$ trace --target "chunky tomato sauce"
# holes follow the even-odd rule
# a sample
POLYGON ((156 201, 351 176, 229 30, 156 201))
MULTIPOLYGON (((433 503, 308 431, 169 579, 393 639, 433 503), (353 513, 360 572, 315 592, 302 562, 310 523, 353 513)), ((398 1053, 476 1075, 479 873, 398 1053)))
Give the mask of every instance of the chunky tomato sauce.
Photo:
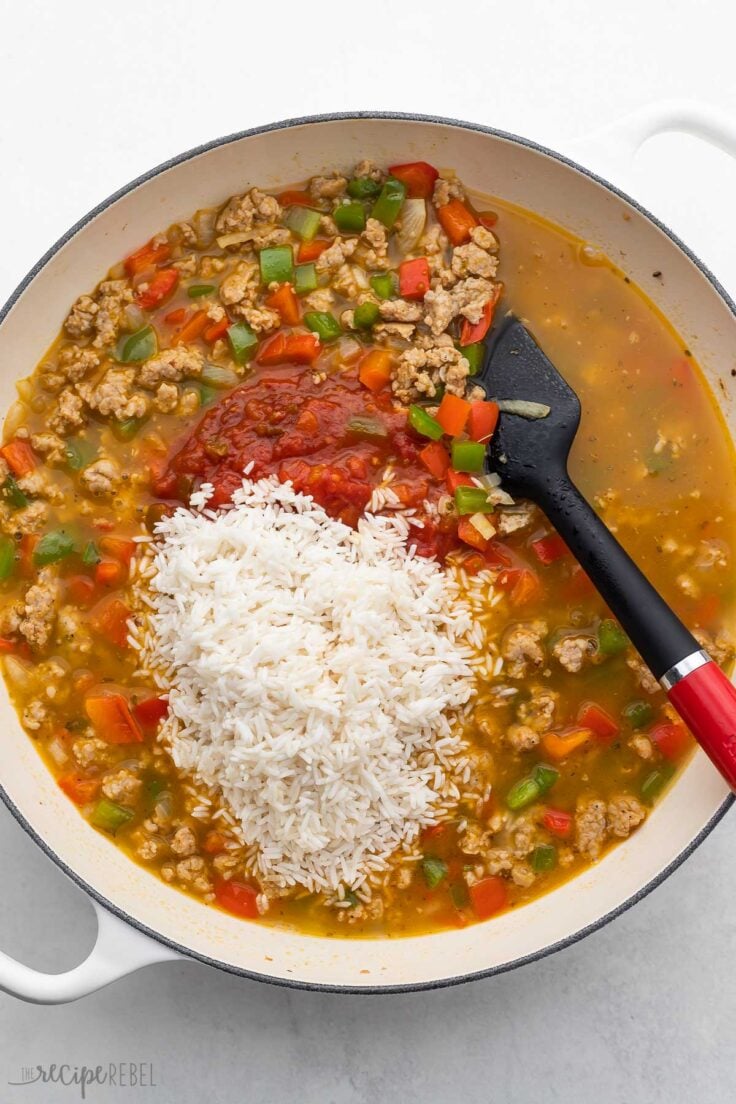
POLYGON ((189 435, 177 443, 163 471, 155 478, 154 490, 159 496, 187 501, 194 486, 207 481, 215 487, 211 505, 225 504, 242 481, 244 468, 252 461, 251 479, 274 475, 313 497, 332 516, 354 527, 369 502, 373 489, 393 470, 392 490, 405 508, 413 508, 423 525, 412 530, 412 541, 421 555, 443 558, 458 544, 456 518, 441 519, 427 514, 425 502, 436 503, 446 487, 432 478, 418 456, 426 442, 408 426, 406 409, 396 408, 387 392, 372 394, 359 384, 356 371, 315 382, 311 371, 288 367, 259 374, 212 406, 189 435))

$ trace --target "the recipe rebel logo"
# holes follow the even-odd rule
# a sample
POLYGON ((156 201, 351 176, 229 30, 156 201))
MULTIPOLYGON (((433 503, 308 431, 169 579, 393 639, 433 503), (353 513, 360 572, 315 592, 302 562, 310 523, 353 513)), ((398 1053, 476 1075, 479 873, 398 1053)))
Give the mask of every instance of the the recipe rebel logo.
POLYGON ((153 1064, 149 1062, 136 1062, 124 1061, 91 1066, 54 1063, 46 1066, 38 1064, 21 1067, 20 1076, 7 1082, 8 1086, 21 1087, 36 1085, 57 1085, 77 1091, 80 1100, 87 1100, 90 1088, 103 1086, 126 1089, 148 1089, 157 1087, 153 1064))

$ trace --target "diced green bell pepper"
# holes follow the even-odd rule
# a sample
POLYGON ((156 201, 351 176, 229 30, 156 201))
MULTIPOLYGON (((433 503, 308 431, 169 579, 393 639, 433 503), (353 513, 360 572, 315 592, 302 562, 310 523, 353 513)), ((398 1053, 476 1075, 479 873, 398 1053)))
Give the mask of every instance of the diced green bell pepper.
POLYGON ((430 857, 425 857, 422 861, 422 870, 426 884, 431 889, 436 888, 444 879, 447 876, 448 870, 447 864, 441 859, 430 857))
POLYGON ((293 282, 294 267, 292 247, 288 245, 265 248, 259 252, 260 275, 262 283, 267 286, 274 282, 280 284, 293 282))
POLYGON ((469 473, 482 471, 485 459, 486 449, 485 444, 469 441, 453 441, 451 449, 452 459, 452 466, 456 471, 469 473))
POLYGON ((438 440, 443 436, 444 430, 437 420, 431 416, 420 406, 414 404, 409 407, 408 416, 409 423, 416 432, 423 436, 434 440, 438 440))
POLYGON ((612 619, 605 619, 600 622, 598 630, 598 648, 601 653, 608 656, 619 654, 629 646, 629 639, 617 622, 612 619))
POLYGON ((640 792, 642 799, 649 803, 653 802, 656 797, 660 794, 672 777, 675 769, 672 764, 664 764, 646 776, 641 785, 640 792))
POLYGON ((557 850, 552 844, 541 844, 533 849, 530 859, 532 868, 535 872, 545 872, 554 869, 557 863, 557 850))
POLYGON ((16 554, 16 549, 15 542, 9 537, 5 535, 0 535, 0 580, 7 580, 13 573, 15 568, 16 554))
POLYGON ((534 768, 532 772, 532 777, 538 785, 541 794, 545 794, 555 783, 559 777, 559 771, 555 768, 543 763, 539 763, 534 768))
POLYGON ((95 826, 113 834, 130 821, 134 815, 134 811, 109 800, 103 797, 95 806, 90 817, 91 821, 95 826))
POLYGON ((47 532, 40 540, 33 551, 33 562, 38 566, 58 562, 75 551, 75 541, 71 534, 62 529, 47 532))
POLYGON ((132 440, 137 434, 145 421, 145 418, 139 417, 132 417, 119 421, 111 421, 111 428, 114 435, 117 439, 124 442, 132 440))
POLYGON ((87 566, 93 566, 97 564, 101 561, 101 554, 95 542, 90 541, 86 544, 82 554, 82 562, 87 566))
POLYGON ((203 284, 191 285, 187 290, 187 295, 192 299, 203 297, 212 294, 216 289, 215 285, 203 284))
POLYGON ((559 777, 559 773, 556 769, 543 764, 536 764, 531 774, 517 782, 509 791, 506 798, 506 802, 509 808, 515 811, 533 803, 546 793, 554 784, 559 777))
POLYGON ((389 272, 372 276, 369 281, 372 288, 377 297, 382 300, 386 300, 395 297, 398 291, 398 282, 394 273, 389 272))
POLYGON ((29 499, 19 486, 14 476, 10 472, 2 486, 3 495, 12 506, 17 509, 27 506, 29 502, 29 499))
POLYGON ((340 204, 333 210, 333 218, 337 226, 341 233, 360 233, 365 229, 366 221, 365 209, 362 203, 358 202, 340 204))
POLYGON ((378 195, 382 187, 381 183, 369 177, 359 177, 353 179, 348 182, 347 189, 348 194, 353 198, 362 199, 370 198, 378 195))
POLYGON ((377 322, 380 317, 380 312, 379 307, 374 303, 369 301, 361 304, 354 309, 354 326, 358 329, 365 330, 369 329, 377 322))
POLYGON ((310 208, 299 206, 292 206, 285 220, 287 227, 300 238, 305 241, 312 241, 317 233, 322 215, 319 211, 310 208))
POLYGON ((471 515, 477 513, 492 513, 494 508, 488 500, 487 492, 481 488, 468 486, 458 486, 455 491, 455 506, 459 515, 471 515))
POLYGON ((485 346, 481 341, 463 346, 457 346, 462 355, 468 361, 469 367, 469 374, 473 376, 478 374, 482 367, 485 354, 485 346))
POLYGON ((347 422, 346 427, 347 432, 354 436, 363 438, 376 439, 386 438, 388 435, 388 431, 385 425, 377 418, 367 415, 355 415, 347 422))
POLYGON ((244 363, 251 359, 257 349, 258 339, 246 323, 240 322, 230 326, 227 331, 228 340, 233 357, 237 363, 244 363))
POLYGON ((238 375, 231 369, 212 363, 207 363, 202 370, 200 377, 204 385, 217 389, 224 389, 234 387, 239 381, 238 375))
POLYGON ((339 338, 342 333, 342 329, 339 323, 330 312, 311 311, 304 314, 304 322, 308 329, 317 334, 320 340, 324 345, 333 342, 339 338))
POLYGON ((624 718, 633 729, 643 729, 653 720, 655 711, 651 704, 643 700, 636 700, 631 702, 624 708, 623 713, 624 718))
POLYGON ((199 403, 200 407, 206 406, 213 401, 217 397, 218 393, 216 389, 205 384, 200 381, 192 381, 191 386, 197 391, 199 398, 199 403))
POLYGON ((377 219, 388 229, 392 229, 397 219, 406 197, 406 187, 402 182, 390 176, 385 182, 371 212, 371 216, 377 219))
POLYGON ((68 438, 65 443, 65 447, 64 451, 66 464, 72 471, 81 471, 90 464, 97 454, 97 450, 91 442, 83 438, 68 438))
POLYGON ((151 325, 147 325, 129 336, 123 343, 119 358, 122 363, 140 363, 154 355, 158 349, 156 333, 151 325))
POLYGON ((314 263, 306 263, 295 267, 294 274, 294 291, 299 296, 307 294, 317 289, 318 284, 317 279, 316 267, 314 263))

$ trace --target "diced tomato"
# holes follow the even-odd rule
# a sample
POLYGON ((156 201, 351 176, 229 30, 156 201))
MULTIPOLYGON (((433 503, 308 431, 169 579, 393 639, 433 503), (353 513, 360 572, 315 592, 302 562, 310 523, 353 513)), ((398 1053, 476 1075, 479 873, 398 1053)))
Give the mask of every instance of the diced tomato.
POLYGON ((530 568, 511 568, 502 572, 496 581, 500 587, 509 591, 511 604, 515 606, 523 606, 539 599, 542 593, 542 588, 538 576, 530 568))
POLYGON ((142 742, 144 738, 142 730, 131 712, 128 702, 121 694, 100 692, 88 694, 85 699, 85 710, 99 737, 109 744, 125 744, 142 742))
POLYGON ((531 542, 531 546, 541 563, 545 565, 549 565, 570 554, 569 549, 561 537, 557 534, 550 535, 531 542))
POLYGON ((278 201, 282 207, 296 206, 311 207, 315 207, 315 200, 308 192, 301 190, 288 190, 277 196, 278 201))
MULTIPOLYGON (((437 217, 445 233, 453 246, 459 246, 469 241, 472 229, 478 225, 478 221, 474 214, 458 199, 452 199, 447 204, 437 208, 437 217)), ((462 344, 468 344, 464 340, 462 344)))
POLYGON ((206 853, 212 855, 220 853, 226 849, 226 840, 225 836, 215 830, 211 830, 205 836, 202 845, 202 850, 206 853))
POLYGON ((549 807, 545 810, 542 820, 543 825, 550 833, 561 838, 567 838, 572 830, 573 818, 571 814, 554 808, 549 807))
POLYGON ((612 716, 600 706, 592 702, 586 702, 580 708, 577 715, 577 722, 582 726, 589 729, 601 740, 607 742, 617 736, 620 730, 620 726, 612 716))
POLYGON ((469 474, 458 472, 451 468, 448 468, 445 479, 448 491, 453 496, 458 486, 474 486, 473 480, 469 474))
POLYGON ((391 378, 392 356, 388 350, 372 350, 362 360, 359 367, 358 378, 362 385, 374 392, 380 391, 387 385, 391 378))
POLYGON ((116 560, 102 560, 95 567, 95 582, 97 586, 109 588, 115 588, 120 586, 126 581, 128 572, 124 564, 116 560))
POLYGON ((101 779, 89 778, 75 773, 71 773, 58 778, 58 784, 64 793, 74 802, 79 805, 87 804, 94 799, 100 787, 101 779))
POLYGON ((455 395, 447 393, 443 396, 435 418, 449 436, 458 436, 463 432, 471 409, 471 403, 455 395))
POLYGON ((427 199, 432 196, 435 183, 439 175, 438 171, 429 163, 421 161, 388 167, 390 175, 401 181, 406 187, 408 196, 412 198, 422 198, 427 199))
POLYGON ((266 306, 277 311, 285 325, 295 326, 299 324, 301 317, 299 302, 291 284, 285 282, 265 300, 266 306))
POLYGON ((433 477, 438 480, 444 479, 450 465, 450 459, 447 451, 443 444, 439 441, 433 441, 419 452, 419 458, 433 477))
POLYGON ((297 255, 297 261, 300 263, 306 263, 314 261, 329 247, 331 241, 322 239, 316 239, 311 241, 304 241, 300 243, 297 255))
POLYGON ((458 536, 460 540, 472 547, 481 552, 485 552, 489 543, 489 538, 485 538, 478 530, 472 522, 470 517, 464 516, 458 520, 458 536))
POLYGON ((17 648, 17 642, 5 637, 0 637, 0 654, 10 654, 15 652, 17 648))
POLYGON ((704 597, 697 602, 693 614, 691 623, 706 629, 712 627, 714 623, 718 618, 721 610, 721 599, 719 595, 715 594, 711 594, 704 597))
POLYGON ((24 534, 21 539, 19 547, 19 562, 20 574, 24 577, 29 577, 33 575, 35 570, 33 560, 33 554, 36 546, 40 538, 37 534, 24 534))
POLYGON ((422 300, 430 287, 430 272, 427 257, 420 257, 404 261, 399 266, 399 292, 401 297, 408 300, 422 300))
POLYGON ((488 401, 473 401, 471 405, 468 421, 468 434, 472 441, 483 442, 490 440, 495 430, 499 415, 499 409, 496 403, 488 401))
POLYGON ((118 560, 127 567, 129 567, 137 546, 133 540, 123 538, 106 536, 100 539, 100 547, 102 551, 118 560))
POLYGON ((164 322, 170 325, 180 325, 185 321, 188 316, 189 312, 186 307, 179 307, 167 313, 164 317, 164 322))
POLYGON ((566 599, 570 601, 581 600, 596 594, 596 589, 590 578, 580 565, 575 564, 572 569, 570 578, 566 584, 563 592, 566 599))
POLYGON ((489 918, 505 908, 508 903, 508 890, 506 882, 498 876, 490 876, 470 886, 469 891, 470 900, 476 916, 481 920, 489 918))
POLYGON ((115 596, 110 596, 103 599, 94 607, 90 614, 90 623, 95 631, 115 646, 121 648, 128 647, 128 632, 127 623, 131 616, 131 611, 121 599, 115 596))
POLYGON ((441 823, 423 829, 421 833, 421 838, 423 842, 436 841, 444 836, 447 829, 447 824, 441 823))
POLYGON ((504 568, 509 567, 513 564, 513 558, 509 553, 508 549, 498 541, 492 540, 489 544, 484 557, 487 564, 492 567, 504 568))
POLYGON ((6 462, 16 477, 23 477, 35 469, 37 463, 35 454, 31 446, 27 441, 20 438, 15 438, 0 448, 0 454, 6 462))
POLYGON ((168 697, 164 696, 145 698, 136 704, 133 708, 134 715, 141 725, 147 728, 154 728, 168 715, 168 697))
POLYGON ((175 290, 179 280, 179 273, 177 269, 159 269, 143 289, 138 291, 135 297, 135 301, 140 308, 147 310, 151 310, 155 308, 175 290))
POLYGON ((498 223, 498 214, 493 211, 483 211, 478 213, 478 219, 481 225, 491 230, 498 223))
POLYGON ((278 333, 262 345, 257 356, 258 363, 268 366, 274 366, 284 364, 309 365, 317 359, 321 350, 321 346, 318 338, 314 333, 302 334, 292 334, 278 333))
POLYGON ((683 725, 675 723, 663 723, 655 726, 649 731, 649 736, 661 754, 669 760, 678 760, 684 753, 691 742, 691 738, 687 730, 683 725))
POLYGON ((214 891, 216 900, 221 907, 234 914, 243 917, 253 919, 258 917, 257 899, 258 890, 249 884, 234 880, 217 879, 214 884, 214 891))
POLYGON ((199 310, 190 317, 187 320, 174 336, 172 340, 172 345, 177 345, 185 343, 189 343, 197 339, 209 325, 209 316, 205 310, 199 310))
POLYGON ((500 286, 497 286, 493 296, 485 305, 480 320, 476 323, 471 323, 466 319, 463 323, 461 330, 460 341, 461 346, 467 345, 482 341, 488 332, 492 323, 496 306, 500 295, 500 286))
POLYGON ((169 244, 165 241, 154 243, 153 239, 144 246, 127 257, 124 262, 124 267, 127 274, 132 277, 148 269, 164 262, 169 258, 171 251, 169 244))
POLYGON ((80 606, 87 606, 91 605, 95 598, 96 590, 94 581, 88 575, 76 575, 69 577, 66 581, 66 586, 67 596, 73 604, 80 606))
POLYGON ((544 734, 541 739, 541 743, 546 755, 556 760, 564 759, 576 750, 589 742, 593 735, 589 728, 577 727, 558 734, 550 732, 544 734))
POLYGON ((204 329, 202 337, 210 344, 213 344, 226 336, 230 323, 230 319, 226 316, 204 329))

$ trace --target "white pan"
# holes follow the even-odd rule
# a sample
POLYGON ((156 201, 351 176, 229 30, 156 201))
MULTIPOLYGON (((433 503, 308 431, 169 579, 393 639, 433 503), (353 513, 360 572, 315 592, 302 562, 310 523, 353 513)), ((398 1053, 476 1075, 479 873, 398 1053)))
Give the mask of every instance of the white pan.
MULTIPOLYGON (((734 800, 702 752, 697 754, 640 831, 584 874, 522 909, 464 930, 398 940, 324 939, 240 921, 178 892, 132 861, 81 818, 61 792, 19 724, 4 688, 0 690, 0 795, 14 816, 52 860, 93 899, 99 918, 99 939, 87 960, 69 973, 47 976, 0 954, 0 987, 25 999, 50 1003, 72 1000, 151 962, 190 957, 245 976, 298 987, 354 991, 401 991, 442 986, 497 973, 547 955, 605 924, 649 892, 693 852, 734 800)), ((348 167, 365 156, 387 164, 421 158, 455 170, 470 188, 497 195, 537 212, 602 247, 669 317, 703 366, 732 426, 731 400, 736 389, 730 371, 736 346, 736 308, 720 285, 689 250, 652 216, 609 184, 557 154, 519 138, 481 126, 421 116, 357 114, 298 119, 221 139, 161 165, 112 196, 73 227, 35 266, 0 313, 0 410, 13 402, 15 379, 31 370, 55 336, 75 295, 94 286, 109 267, 160 229, 202 207, 215 204, 255 183, 271 189, 298 181, 331 166, 348 167)), ((640 142, 658 130, 679 129, 704 136, 736 156, 736 129, 698 108, 650 109, 600 134, 581 155, 619 179, 640 142)))

